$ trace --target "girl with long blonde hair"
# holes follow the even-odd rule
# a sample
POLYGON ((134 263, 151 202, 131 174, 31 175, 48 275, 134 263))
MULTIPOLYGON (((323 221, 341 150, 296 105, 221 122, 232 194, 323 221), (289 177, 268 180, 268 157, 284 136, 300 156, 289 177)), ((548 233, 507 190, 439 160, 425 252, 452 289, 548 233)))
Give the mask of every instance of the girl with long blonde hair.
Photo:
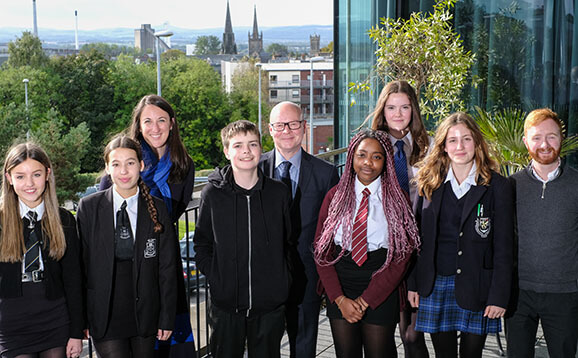
POLYGON ((0 356, 5 357, 17 357, 21 358, 36 357, 44 358, 79 357, 82 350, 83 322, 82 287, 78 240, 75 220, 72 214, 58 206, 52 165, 44 149, 28 141, 10 148, 4 162, 0 208, 0 356))

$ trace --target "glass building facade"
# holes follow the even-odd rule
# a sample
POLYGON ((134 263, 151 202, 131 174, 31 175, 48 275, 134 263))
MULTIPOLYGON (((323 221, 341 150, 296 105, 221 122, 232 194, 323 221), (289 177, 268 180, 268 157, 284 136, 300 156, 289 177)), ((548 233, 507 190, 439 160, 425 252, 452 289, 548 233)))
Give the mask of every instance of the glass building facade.
MULTIPOLYGON (((542 107, 551 107, 566 121, 568 135, 578 133, 578 24, 573 20, 578 0, 459 0, 453 9, 455 30, 460 34, 466 49, 476 54, 476 60, 471 72, 482 80, 477 88, 467 87, 462 94, 468 109, 478 106, 487 110, 514 107, 527 111, 542 107)), ((355 93, 348 90, 349 83, 364 80, 370 76, 375 62, 375 45, 370 41, 367 31, 378 23, 381 17, 408 17, 412 11, 432 11, 433 0, 335 0, 335 41, 336 115, 335 132, 337 147, 346 146, 352 134, 374 107, 381 87, 375 80, 371 92, 355 93)))

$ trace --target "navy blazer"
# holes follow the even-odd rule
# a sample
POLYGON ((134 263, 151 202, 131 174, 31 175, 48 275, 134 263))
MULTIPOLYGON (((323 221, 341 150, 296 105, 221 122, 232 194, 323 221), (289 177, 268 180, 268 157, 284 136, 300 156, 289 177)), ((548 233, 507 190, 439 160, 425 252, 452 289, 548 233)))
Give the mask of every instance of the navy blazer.
MULTIPOLYGON (((316 291, 318 276, 314 260, 312 247, 315 235, 319 213, 324 198, 328 191, 339 182, 339 177, 336 167, 331 163, 313 156, 302 150, 301 164, 299 178, 295 195, 291 204, 290 212, 291 218, 292 241, 296 241, 301 262, 293 263, 294 272, 292 293, 291 298, 299 302, 303 301, 303 297, 306 286, 308 286, 311 297, 307 296, 307 300, 319 300, 316 291)), ((275 149, 261 155, 260 166, 266 176, 274 178, 275 162, 275 149)))
MULTIPOLYGON (((150 218, 145 199, 140 195, 138 204, 137 228, 135 238, 133 269, 133 278, 137 331, 140 336, 156 335, 158 329, 172 330, 176 313, 176 251, 173 225, 162 200, 153 196, 159 219, 163 226, 163 230, 160 234, 153 231, 153 224, 150 218)), ((85 275, 88 325, 92 337, 100 338, 105 334, 108 324, 112 287, 115 256, 114 241, 115 231, 113 214, 113 186, 105 191, 98 192, 81 199, 78 209, 77 218, 82 247, 85 275)))
MULTIPOLYGON (((472 186, 466 197, 462 214, 456 256, 457 261, 455 287, 456 300, 460 307, 473 311, 482 311, 488 304, 506 308, 510 297, 513 263, 514 209, 513 192, 510 182, 493 171, 490 184, 486 186, 480 185, 472 186), (483 208, 483 214, 479 212, 478 208, 483 208)), ((420 197, 416 206, 416 220, 420 229, 421 247, 417 261, 408 279, 408 290, 418 292, 421 297, 428 297, 433 289, 436 273, 435 259, 436 255, 438 226, 440 211, 444 189, 442 185, 432 193, 431 201, 420 197)))

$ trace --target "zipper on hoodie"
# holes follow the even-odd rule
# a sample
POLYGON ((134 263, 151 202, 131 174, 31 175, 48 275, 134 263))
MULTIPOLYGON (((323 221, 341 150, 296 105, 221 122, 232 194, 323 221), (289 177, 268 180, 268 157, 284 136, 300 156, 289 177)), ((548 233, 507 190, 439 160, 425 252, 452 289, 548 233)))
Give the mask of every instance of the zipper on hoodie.
POLYGON ((248 234, 248 275, 249 283, 248 287, 249 301, 249 306, 247 310, 247 317, 249 317, 250 312, 252 308, 252 272, 251 268, 252 254, 252 246, 251 219, 250 196, 248 195, 246 196, 247 200, 248 234))
POLYGON ((541 199, 544 199, 545 190, 546 188, 546 182, 543 182, 542 185, 542 190, 541 199))

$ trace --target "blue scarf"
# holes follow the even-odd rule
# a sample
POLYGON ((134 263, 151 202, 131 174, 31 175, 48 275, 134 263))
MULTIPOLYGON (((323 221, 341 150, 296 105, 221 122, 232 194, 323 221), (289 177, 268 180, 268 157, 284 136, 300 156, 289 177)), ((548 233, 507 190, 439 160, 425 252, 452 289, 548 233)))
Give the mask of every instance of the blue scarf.
POLYGON ((159 160, 157 156, 146 142, 145 140, 141 140, 141 145, 143 153, 144 169, 141 173, 141 177, 150 189, 151 195, 156 196, 163 199, 169 213, 172 214, 172 198, 170 188, 168 184, 168 179, 172 165, 170 158, 170 151, 168 147, 163 157, 159 160))

